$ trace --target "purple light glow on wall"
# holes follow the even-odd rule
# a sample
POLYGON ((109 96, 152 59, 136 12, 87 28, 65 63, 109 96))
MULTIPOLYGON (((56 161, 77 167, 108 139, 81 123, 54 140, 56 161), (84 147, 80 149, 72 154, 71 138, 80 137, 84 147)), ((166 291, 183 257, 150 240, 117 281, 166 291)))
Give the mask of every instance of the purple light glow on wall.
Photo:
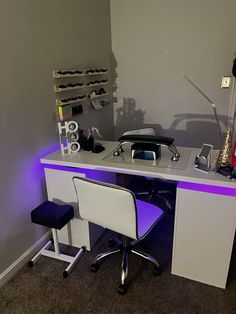
POLYGON ((42 167, 40 163, 40 159, 45 156, 50 154, 60 149, 58 142, 54 143, 56 142, 50 144, 46 147, 45 147, 39 151, 38 151, 34 157, 35 161, 32 165, 34 169, 33 170, 34 175, 38 175, 39 177, 43 177, 44 175, 44 173, 42 167))
POLYGON ((57 143, 53 143, 49 145, 45 148, 45 146, 42 150, 41 149, 38 153, 36 157, 37 157, 39 161, 41 158, 46 156, 54 152, 55 152, 60 149, 60 144, 59 146, 58 141, 57 143))
POLYGON ((36 147, 34 151, 29 152, 24 150, 24 155, 21 154, 18 159, 17 168, 13 168, 12 173, 10 173, 8 177, 10 184, 10 194, 8 198, 8 206, 15 209, 12 220, 12 222, 14 218, 16 224, 19 224, 18 219, 19 219, 18 214, 22 214, 24 212, 28 215, 29 211, 33 208, 39 205, 42 201, 45 194, 44 183, 44 172, 40 163, 40 158, 58 149, 58 143, 53 143, 42 149, 41 150, 36 147))
POLYGON ((191 190, 196 191, 207 193, 222 195, 236 197, 236 188, 223 187, 211 185, 202 184, 189 182, 179 182, 178 184, 178 188, 183 189, 191 190))

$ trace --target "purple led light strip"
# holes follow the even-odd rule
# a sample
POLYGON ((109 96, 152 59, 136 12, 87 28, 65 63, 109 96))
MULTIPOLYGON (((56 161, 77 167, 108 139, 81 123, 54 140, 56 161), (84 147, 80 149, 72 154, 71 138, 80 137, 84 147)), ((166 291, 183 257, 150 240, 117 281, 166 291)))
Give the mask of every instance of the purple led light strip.
POLYGON ((78 173, 88 173, 86 172, 91 171, 90 169, 82 168, 73 167, 67 166, 69 167, 65 166, 57 165, 52 164, 42 163, 43 167, 46 168, 57 170, 64 171, 66 171, 78 173))
MULTIPOLYGON (((236 188, 223 187, 211 185, 201 184, 199 183, 185 182, 182 181, 178 183, 178 188, 183 189, 196 191, 214 194, 236 197, 236 188)), ((48 164, 46 163, 42 163, 43 167, 56 170, 73 172, 78 173, 82 173, 86 174, 86 177, 95 177, 92 175, 93 171, 95 176, 97 176, 95 174, 96 170, 83 168, 70 167, 57 165, 48 164)))
POLYGON ((84 174, 85 176, 85 177, 96 180, 101 181, 106 181, 106 175, 104 180, 104 175, 106 172, 99 170, 94 169, 82 168, 66 166, 56 165, 44 163, 42 163, 42 165, 44 168, 62 171, 72 172, 76 174, 77 173, 84 174))
POLYGON ((236 188, 223 187, 211 185, 202 184, 189 182, 179 182, 178 184, 178 188, 183 189, 191 190, 196 191, 208 193, 221 195, 230 196, 236 197, 236 188))

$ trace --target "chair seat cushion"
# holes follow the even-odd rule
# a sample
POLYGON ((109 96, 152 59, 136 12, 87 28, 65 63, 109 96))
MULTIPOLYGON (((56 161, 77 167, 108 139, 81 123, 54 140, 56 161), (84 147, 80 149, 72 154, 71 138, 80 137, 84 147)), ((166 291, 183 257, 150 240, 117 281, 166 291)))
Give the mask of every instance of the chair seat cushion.
POLYGON ((55 203, 50 201, 46 201, 40 205, 31 212, 31 218, 32 222, 38 224, 52 228, 60 230, 62 228, 72 219, 74 215, 74 211, 72 206, 70 205, 58 205, 55 203))
POLYGON ((163 215, 163 211, 159 207, 154 205, 150 203, 139 200, 136 200, 137 207, 138 223, 138 237, 141 238, 145 236, 162 216, 163 215))

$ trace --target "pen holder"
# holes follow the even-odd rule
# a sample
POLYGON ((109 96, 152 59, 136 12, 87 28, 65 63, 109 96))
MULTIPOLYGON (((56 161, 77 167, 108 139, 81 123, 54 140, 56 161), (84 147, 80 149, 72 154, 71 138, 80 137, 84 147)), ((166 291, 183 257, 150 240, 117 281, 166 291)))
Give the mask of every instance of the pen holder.
POLYGON ((93 149, 94 147, 94 138, 95 137, 91 136, 88 138, 87 139, 83 131, 84 130, 80 130, 79 133, 79 138, 78 142, 79 142, 81 148, 87 151, 89 151, 93 149))

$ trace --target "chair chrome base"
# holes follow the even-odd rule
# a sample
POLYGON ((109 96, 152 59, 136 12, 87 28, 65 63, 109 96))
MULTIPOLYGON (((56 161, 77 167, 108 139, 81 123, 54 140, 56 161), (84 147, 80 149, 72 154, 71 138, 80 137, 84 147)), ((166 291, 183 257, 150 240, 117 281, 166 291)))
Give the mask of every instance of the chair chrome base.
POLYGON ((164 202, 168 209, 168 211, 172 211, 173 209, 173 207, 171 203, 164 195, 167 194, 171 195, 170 194, 172 193, 166 190, 164 191, 160 191, 152 190, 148 192, 139 192, 135 193, 136 197, 140 196, 144 196, 144 201, 149 202, 151 202, 154 197, 155 200, 155 198, 160 200, 164 202))
POLYGON ((158 262, 155 258, 150 255, 138 250, 134 248, 134 245, 141 241, 142 240, 135 240, 128 244, 127 237, 123 236, 122 237, 122 241, 120 241, 118 237, 110 238, 109 243, 111 240, 112 244, 116 243, 116 247, 110 249, 103 253, 98 254, 95 258, 93 263, 90 268, 91 272, 96 272, 99 268, 99 263, 106 258, 111 255, 118 253, 122 253, 121 276, 121 282, 119 286, 118 291, 120 294, 124 294, 127 292, 128 288, 127 282, 128 272, 128 256, 132 253, 137 255, 153 263, 154 265, 153 272, 156 276, 160 274, 160 266, 158 262))
MULTIPOLYGON (((152 185, 148 191, 140 192, 134 192, 137 198, 142 197, 142 201, 143 200, 146 202, 152 203, 152 200, 153 201, 157 200, 161 201, 166 206, 162 207, 162 209, 167 212, 172 213, 174 212, 174 204, 172 204, 170 200, 174 198, 175 197, 176 199, 175 193, 174 195, 174 190, 162 189, 158 190, 158 182, 157 185, 155 179, 152 180, 152 185)), ((154 204, 155 204, 155 202, 153 203, 154 204)))

